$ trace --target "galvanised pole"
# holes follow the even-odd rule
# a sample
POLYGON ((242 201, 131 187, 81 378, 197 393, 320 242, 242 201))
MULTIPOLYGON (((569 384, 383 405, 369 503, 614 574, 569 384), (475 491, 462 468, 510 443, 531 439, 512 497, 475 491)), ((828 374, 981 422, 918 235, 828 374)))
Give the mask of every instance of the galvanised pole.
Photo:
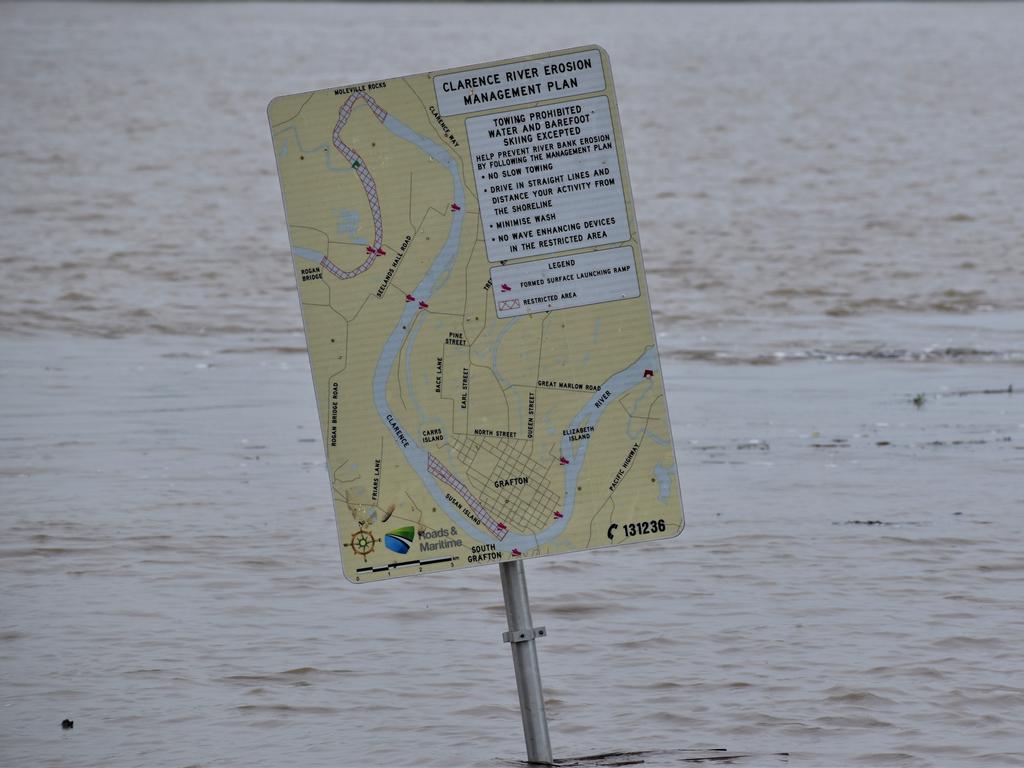
POLYGON ((509 630, 502 637, 511 644, 528 758, 528 762, 553 765, 535 638, 546 636, 546 629, 542 627, 533 628, 523 561, 518 559, 499 563, 500 575, 509 630))

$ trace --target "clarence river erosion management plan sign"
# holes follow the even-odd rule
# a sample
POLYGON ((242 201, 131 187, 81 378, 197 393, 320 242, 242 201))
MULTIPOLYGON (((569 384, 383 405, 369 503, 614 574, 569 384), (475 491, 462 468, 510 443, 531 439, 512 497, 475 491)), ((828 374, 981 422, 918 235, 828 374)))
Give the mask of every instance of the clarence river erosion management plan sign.
POLYGON ((677 472, 610 67, 604 50, 593 46, 500 62, 281 97, 270 102, 269 113, 332 487, 345 576, 358 582, 675 536, 683 527, 677 472))

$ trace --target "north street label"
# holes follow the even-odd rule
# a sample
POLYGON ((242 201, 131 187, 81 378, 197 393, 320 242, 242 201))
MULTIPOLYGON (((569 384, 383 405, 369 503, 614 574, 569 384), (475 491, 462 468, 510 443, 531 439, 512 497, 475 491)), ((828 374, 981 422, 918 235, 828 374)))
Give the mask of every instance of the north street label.
POLYGON ((498 318, 505 318, 639 297, 640 293, 633 250, 629 246, 492 268, 491 272, 498 318))
POLYGON ((623 186, 607 97, 595 97, 466 119, 466 124, 483 224, 488 260, 492 262, 620 243, 630 238, 623 186))

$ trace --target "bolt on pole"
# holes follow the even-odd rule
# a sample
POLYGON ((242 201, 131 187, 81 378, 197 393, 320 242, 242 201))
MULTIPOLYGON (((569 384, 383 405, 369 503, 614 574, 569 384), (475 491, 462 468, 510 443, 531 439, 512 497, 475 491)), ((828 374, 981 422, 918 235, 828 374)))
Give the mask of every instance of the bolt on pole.
POLYGON ((547 635, 544 627, 533 628, 527 589, 524 564, 522 560, 513 560, 500 563, 499 568, 509 631, 503 634, 503 639, 511 644, 527 752, 527 758, 530 763, 553 765, 552 756, 535 639, 547 635))

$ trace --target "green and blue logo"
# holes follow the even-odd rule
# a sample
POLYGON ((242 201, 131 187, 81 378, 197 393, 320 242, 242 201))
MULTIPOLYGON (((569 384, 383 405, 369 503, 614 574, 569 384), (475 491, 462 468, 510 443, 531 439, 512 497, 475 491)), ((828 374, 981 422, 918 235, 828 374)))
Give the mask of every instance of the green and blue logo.
POLYGON ((385 546, 390 550, 399 554, 407 554, 415 537, 415 528, 412 526, 406 526, 394 530, 386 534, 384 538, 385 546))

